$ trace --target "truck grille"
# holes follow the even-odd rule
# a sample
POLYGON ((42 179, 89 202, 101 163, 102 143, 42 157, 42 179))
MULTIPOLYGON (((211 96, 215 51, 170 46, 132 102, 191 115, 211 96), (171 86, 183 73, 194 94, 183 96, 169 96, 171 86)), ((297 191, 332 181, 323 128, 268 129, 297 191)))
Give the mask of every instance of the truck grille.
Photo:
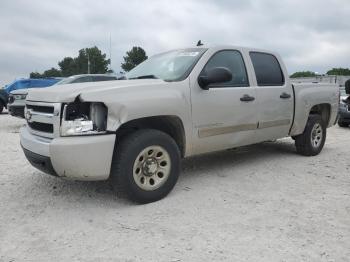
POLYGON ((38 102, 26 101, 25 116, 27 123, 27 127, 32 134, 40 136, 49 138, 53 138, 59 136, 60 117, 60 113, 61 103, 48 103, 38 102))
POLYGON ((53 114, 54 112, 54 107, 52 106, 40 106, 27 104, 27 109, 32 109, 34 111, 38 112, 49 113, 53 114))

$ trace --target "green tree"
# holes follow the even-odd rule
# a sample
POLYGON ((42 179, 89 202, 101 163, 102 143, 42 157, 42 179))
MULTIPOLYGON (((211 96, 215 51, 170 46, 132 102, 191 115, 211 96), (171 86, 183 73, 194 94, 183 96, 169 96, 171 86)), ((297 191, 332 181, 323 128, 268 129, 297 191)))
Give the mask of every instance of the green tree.
POLYGON ((43 77, 61 77, 62 75, 61 76, 61 71, 55 68, 51 68, 51 69, 44 71, 43 75, 45 76, 43 77))
POLYGON ((61 72, 62 76, 66 77, 77 74, 78 70, 76 64, 75 65, 75 60, 71 57, 65 57, 65 58, 57 64, 59 65, 61 72))
POLYGON ((350 74, 350 69, 348 68, 334 68, 330 70, 327 73, 327 75, 344 75, 349 76, 350 74))
POLYGON ((309 71, 300 71, 298 72, 293 73, 290 77, 292 78, 307 77, 313 77, 317 75, 313 72, 309 71))
POLYGON ((61 77, 62 75, 61 76, 61 71, 55 68, 52 68, 50 69, 43 72, 45 73, 41 74, 37 72, 34 72, 30 73, 30 78, 42 78, 57 77, 61 77))
POLYGON ((73 58, 71 57, 66 57, 58 63, 60 69, 50 68, 52 69, 47 70, 42 74, 35 72, 30 73, 30 77, 40 78, 47 77, 56 77, 60 76, 67 77, 72 75, 81 74, 88 74, 88 59, 90 62, 90 74, 96 74, 100 73, 103 74, 108 71, 108 65, 110 64, 110 60, 106 58, 106 54, 103 54, 96 46, 91 48, 86 48, 79 50, 78 56, 73 58))
POLYGON ((35 79, 43 78, 43 76, 38 72, 31 72, 29 77, 35 79))
POLYGON ((90 61, 90 73, 93 74, 103 74, 107 72, 108 70, 108 65, 110 64, 110 60, 106 58, 106 54, 102 54, 101 50, 99 50, 96 46, 91 48, 87 48, 79 50, 79 55, 74 60, 76 68, 77 68, 78 74, 88 73, 88 61, 90 61))
POLYGON ((148 58, 146 54, 145 50, 140 47, 133 47, 130 51, 126 52, 126 56, 122 57, 124 58, 124 63, 121 64, 122 69, 127 72, 129 71, 139 64, 144 61, 148 58))

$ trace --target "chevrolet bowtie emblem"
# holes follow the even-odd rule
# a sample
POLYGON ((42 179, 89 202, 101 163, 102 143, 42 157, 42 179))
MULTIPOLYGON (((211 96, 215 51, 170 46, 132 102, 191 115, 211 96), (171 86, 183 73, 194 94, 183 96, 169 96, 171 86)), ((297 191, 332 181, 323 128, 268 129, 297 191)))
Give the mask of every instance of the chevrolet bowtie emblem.
POLYGON ((30 110, 27 110, 25 116, 25 118, 29 123, 32 117, 32 114, 30 110))

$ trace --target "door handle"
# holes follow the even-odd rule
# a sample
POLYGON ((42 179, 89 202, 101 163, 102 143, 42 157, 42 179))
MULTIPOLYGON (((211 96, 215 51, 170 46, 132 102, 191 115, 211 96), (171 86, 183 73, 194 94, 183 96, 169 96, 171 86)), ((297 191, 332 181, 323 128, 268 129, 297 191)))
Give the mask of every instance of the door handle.
POLYGON ((242 95, 244 96, 240 98, 240 101, 245 102, 250 102, 255 100, 255 97, 250 96, 246 94, 244 95, 242 95))
POLYGON ((281 99, 287 99, 291 97, 291 95, 287 93, 283 92, 280 96, 281 99))

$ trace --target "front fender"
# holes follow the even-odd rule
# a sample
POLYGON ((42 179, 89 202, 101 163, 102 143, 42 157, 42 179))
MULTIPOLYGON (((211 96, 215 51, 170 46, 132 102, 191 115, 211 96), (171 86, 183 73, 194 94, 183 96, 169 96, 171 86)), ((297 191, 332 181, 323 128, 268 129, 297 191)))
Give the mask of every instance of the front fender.
POLYGON ((124 92, 118 92, 114 90, 108 90, 108 92, 94 93, 81 93, 79 97, 81 101, 92 102, 102 102, 108 107, 107 130, 113 132, 119 129, 120 126, 130 121, 142 118, 161 116, 176 116, 182 121, 185 131, 186 141, 191 141, 192 128, 191 121, 191 108, 189 82, 186 80, 181 82, 172 82, 161 85, 134 90, 130 89, 124 92))

